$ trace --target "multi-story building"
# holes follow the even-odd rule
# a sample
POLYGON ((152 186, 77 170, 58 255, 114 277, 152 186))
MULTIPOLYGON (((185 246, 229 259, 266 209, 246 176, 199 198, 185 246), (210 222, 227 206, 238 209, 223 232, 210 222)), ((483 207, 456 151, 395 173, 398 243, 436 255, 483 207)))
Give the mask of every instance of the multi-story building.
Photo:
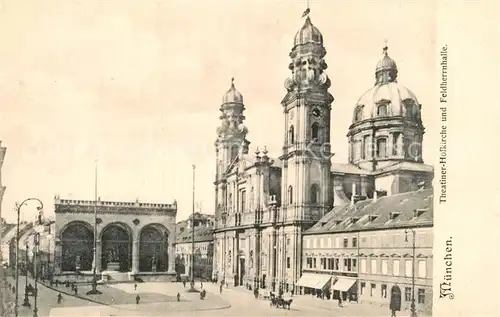
POLYGON ((194 227, 194 234, 192 227, 190 226, 177 236, 176 251, 176 271, 179 277, 190 277, 194 262, 194 272, 193 276, 198 279, 212 279, 213 275, 213 226, 198 226, 194 227), (193 235, 194 237, 194 244, 193 241, 193 235))
POLYGON ((429 312, 432 306, 432 295, 433 199, 432 189, 422 189, 395 195, 365 200, 354 203, 336 207, 304 234, 303 263, 303 274, 298 284, 302 286, 304 292, 313 292, 318 290, 331 295, 332 299, 354 300, 390 306, 391 300, 401 300, 402 309, 410 309, 413 289, 413 277, 415 281, 415 302, 418 310, 429 312))
POLYGON ((349 164, 332 164, 330 143, 332 105, 334 98, 329 92, 330 80, 326 74, 326 49, 323 44, 323 36, 308 16, 295 36, 290 56, 291 77, 285 80, 286 94, 281 103, 284 115, 282 155, 277 159, 269 157, 266 149, 249 154, 248 128, 243 124, 245 106, 242 95, 233 83, 222 99, 220 125, 217 130, 215 191, 214 270, 218 277, 236 286, 248 283, 261 287, 280 288, 284 291, 293 289, 297 292, 302 290, 297 283, 302 274, 303 233, 332 211, 333 206, 342 206, 358 200, 371 199, 375 196, 389 196, 417 190, 419 186, 430 187, 433 177, 433 168, 422 162, 422 145, 424 129, 421 117, 421 107, 414 93, 397 82, 398 68, 384 47, 383 56, 375 70, 375 85, 362 95, 354 107, 354 117, 348 132, 349 148, 349 164))

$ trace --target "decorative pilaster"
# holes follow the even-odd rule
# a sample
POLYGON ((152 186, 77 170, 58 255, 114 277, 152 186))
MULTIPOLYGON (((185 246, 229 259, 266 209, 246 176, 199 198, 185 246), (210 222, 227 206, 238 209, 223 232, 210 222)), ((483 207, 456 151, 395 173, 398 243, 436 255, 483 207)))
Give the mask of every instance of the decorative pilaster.
MULTIPOLYGON (((175 274, 175 243, 171 243, 169 246, 168 251, 168 261, 167 265, 168 265, 167 273, 171 274, 175 274)), ((175 239, 171 240, 174 241, 175 241, 175 239)))

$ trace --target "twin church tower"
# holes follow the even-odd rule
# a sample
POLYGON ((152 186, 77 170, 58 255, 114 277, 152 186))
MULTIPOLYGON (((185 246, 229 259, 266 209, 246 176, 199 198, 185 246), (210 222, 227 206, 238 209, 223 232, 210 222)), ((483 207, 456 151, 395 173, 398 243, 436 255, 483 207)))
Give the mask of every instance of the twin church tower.
POLYGON ((421 106, 413 93, 397 82, 397 67, 384 48, 383 57, 376 67, 375 84, 355 104, 353 120, 347 135, 349 144, 349 162, 345 164, 331 164, 332 150, 330 144, 331 109, 334 98, 328 91, 331 83, 327 74, 326 51, 321 33, 307 16, 304 25, 295 35, 289 67, 291 75, 285 82, 286 94, 281 102, 284 114, 284 139, 281 157, 270 158, 266 148, 249 153, 248 129, 244 124, 244 103, 242 94, 235 88, 234 81, 222 99, 220 125, 217 129, 215 192, 214 277, 230 284, 273 289, 280 287, 287 291, 294 287, 301 274, 302 233, 317 222, 335 206, 371 198, 375 195, 392 195, 417 189, 422 186, 429 186, 433 175, 432 167, 423 164, 421 147, 424 130, 420 114, 421 106))

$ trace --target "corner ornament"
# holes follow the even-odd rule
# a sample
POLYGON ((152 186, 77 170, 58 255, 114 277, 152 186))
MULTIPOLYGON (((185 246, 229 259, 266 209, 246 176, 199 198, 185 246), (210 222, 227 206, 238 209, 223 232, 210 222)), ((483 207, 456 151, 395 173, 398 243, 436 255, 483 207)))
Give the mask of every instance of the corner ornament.
POLYGON ((136 225, 136 226, 140 224, 140 220, 136 218, 136 219, 133 220, 134 225, 136 225))

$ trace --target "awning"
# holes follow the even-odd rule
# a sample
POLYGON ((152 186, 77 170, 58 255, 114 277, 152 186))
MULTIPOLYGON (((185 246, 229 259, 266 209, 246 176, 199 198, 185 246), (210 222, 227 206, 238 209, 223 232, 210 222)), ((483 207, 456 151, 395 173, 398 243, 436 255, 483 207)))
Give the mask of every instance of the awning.
POLYGON ((353 285, 356 281, 357 280, 352 279, 342 278, 338 278, 336 282, 332 285, 332 290, 344 291, 344 292, 349 290, 353 285))
POLYGON ((325 287, 329 287, 331 282, 332 276, 330 275, 321 275, 317 274, 319 275, 318 280, 315 287, 313 288, 318 289, 324 289, 325 287))
POLYGON ((324 288, 326 284, 330 281, 331 281, 331 276, 329 275, 318 274, 308 273, 304 273, 296 284, 296 285, 309 288, 320 289, 324 288))

